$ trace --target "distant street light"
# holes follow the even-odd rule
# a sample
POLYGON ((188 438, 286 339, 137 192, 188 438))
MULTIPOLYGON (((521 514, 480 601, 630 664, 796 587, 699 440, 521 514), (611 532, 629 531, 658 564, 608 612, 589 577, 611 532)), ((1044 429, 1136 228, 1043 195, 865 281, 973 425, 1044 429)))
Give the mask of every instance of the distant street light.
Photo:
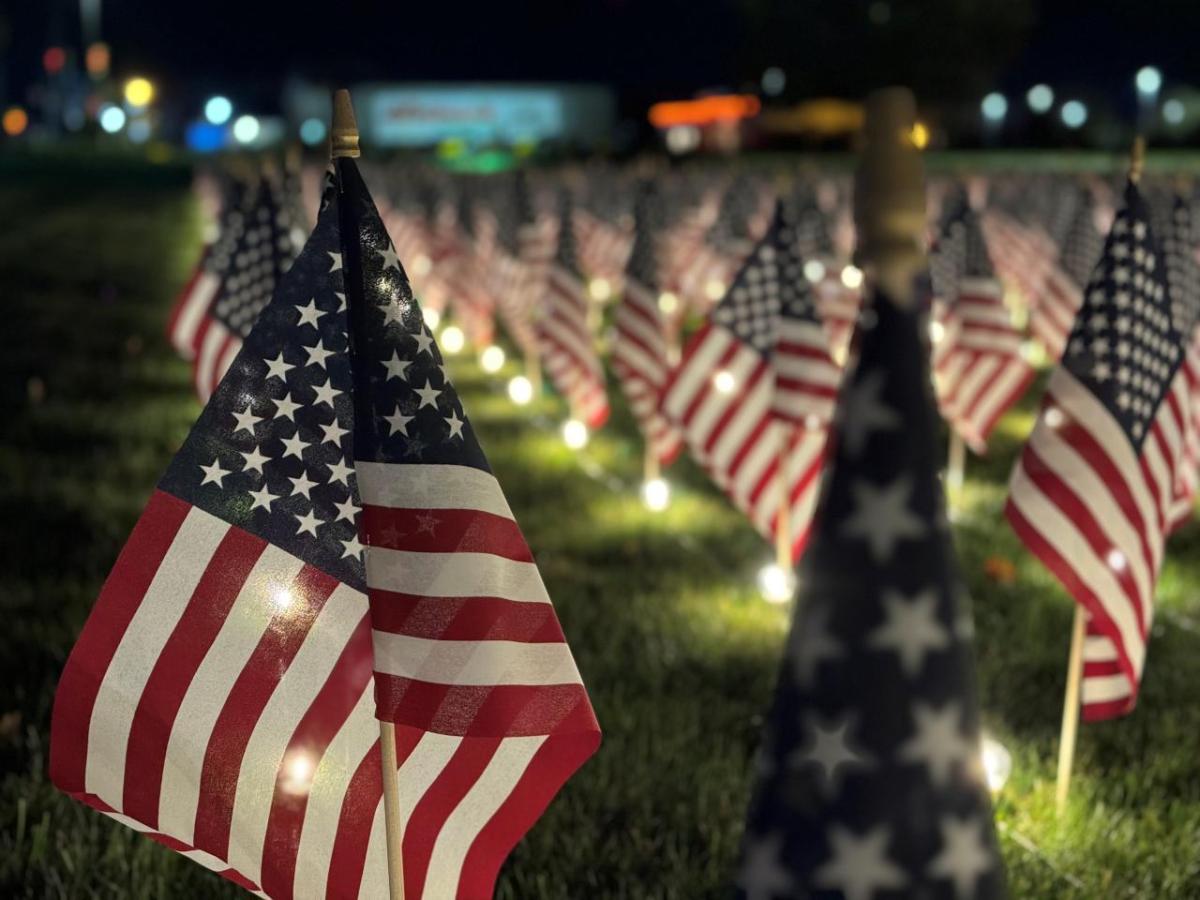
POLYGON ((1047 85, 1043 83, 1032 86, 1027 93, 1026 97, 1029 108, 1035 113, 1044 114, 1050 110, 1054 101, 1054 91, 1047 85))
POLYGON ((129 106, 138 109, 148 106, 154 97, 155 89, 151 81, 143 77, 135 77, 128 80, 124 86, 124 97, 129 106))
POLYGON ((1008 108, 1008 102, 1004 95, 998 92, 993 92, 984 97, 980 107, 984 118, 990 122, 1000 122, 1005 118, 1008 108))
POLYGON ((1170 99, 1163 104, 1162 111, 1163 117, 1166 122, 1171 125, 1180 125, 1184 122, 1186 115, 1186 108, 1182 101, 1175 99, 1170 99))
POLYGON ((251 115, 242 115, 234 122, 233 129, 233 136, 240 144, 251 144, 258 138, 261 131, 261 125, 258 119, 251 115))
POLYGON ((106 133, 113 134, 121 131, 124 127, 126 123, 127 117, 124 111, 120 107, 110 104, 108 104, 101 108, 99 116, 99 123, 101 127, 106 133))
POLYGON ((1144 66, 1136 72, 1135 81, 1139 93, 1153 96, 1157 95, 1162 85, 1163 79, 1161 71, 1153 66, 1144 66))
POLYGON ((1080 101, 1075 100, 1065 102, 1060 112, 1060 117, 1064 125, 1073 130, 1081 128, 1087 122, 1088 116, 1088 110, 1086 105, 1080 101))
POLYGON ((776 96, 782 93, 786 85, 786 75, 783 69, 777 66, 773 66, 766 69, 763 73, 761 79, 761 84, 763 92, 769 96, 776 96))
POLYGON ((226 96, 216 95, 207 100, 204 109, 204 114, 207 121, 214 125, 223 125, 232 117, 233 108, 232 102, 226 96))

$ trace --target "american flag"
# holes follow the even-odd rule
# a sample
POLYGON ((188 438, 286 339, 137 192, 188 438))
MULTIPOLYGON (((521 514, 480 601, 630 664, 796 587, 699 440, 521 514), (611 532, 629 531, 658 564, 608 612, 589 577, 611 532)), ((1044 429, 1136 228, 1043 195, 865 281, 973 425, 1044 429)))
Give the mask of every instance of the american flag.
POLYGON ((167 324, 167 336, 176 352, 185 360, 192 361, 196 354, 196 336, 209 310, 212 301, 221 286, 221 276, 213 254, 220 250, 220 259, 227 260, 244 225, 245 206, 250 188, 244 181, 231 176, 222 180, 221 189, 216 192, 220 196, 215 238, 205 244, 201 258, 191 276, 175 301, 167 324))
POLYGON ((817 318, 796 246, 796 228, 781 206, 767 234, 754 250, 703 328, 694 336, 664 392, 661 409, 685 438, 690 452, 763 536, 777 534, 783 494, 786 489, 788 537, 795 559, 803 549, 817 496, 826 438, 825 426, 830 418, 841 372, 828 356, 826 336, 817 318))
POLYGON ((378 717, 396 723, 406 897, 488 897, 503 858, 600 740, 594 715, 532 556, 488 465, 355 164, 339 159, 314 233, 149 501, 67 663, 55 698, 50 773, 59 788, 265 897, 384 897, 388 895, 378 717))
POLYGON ((608 279, 613 288, 617 289, 633 247, 633 235, 631 229, 624 227, 620 224, 606 221, 590 210, 581 207, 574 211, 574 224, 577 237, 580 263, 589 277, 608 279))
POLYGON ((1165 263, 1153 234, 1145 202, 1135 185, 1130 184, 1071 332, 1064 359, 1050 379, 1039 418, 1013 473, 1006 514, 1019 537, 1087 612, 1082 699, 1085 719, 1101 719, 1122 715, 1134 708, 1152 620, 1155 588, 1180 473, 1186 423, 1187 385, 1181 371, 1183 342, 1172 320, 1165 263))
POLYGON ((746 900, 781 900, 802 897, 868 900, 897 897, 1002 898, 1005 893, 1003 873, 981 761, 978 705, 974 682, 970 620, 949 537, 938 475, 937 421, 929 390, 922 313, 899 311, 884 297, 876 297, 862 327, 858 363, 847 377, 817 522, 802 564, 801 592, 762 745, 737 875, 737 895, 746 900))
POLYGON ((483 265, 477 244, 473 197, 469 187, 461 185, 456 203, 454 241, 452 251, 442 263, 442 276, 445 281, 450 306, 470 343, 481 348, 490 344, 494 337, 494 303, 486 288, 483 265))
POLYGON ((1095 208, 1091 192, 1082 189, 1065 237, 1062 242, 1058 262, 1047 269, 1038 294, 1031 302, 1029 325, 1033 334, 1043 345, 1051 359, 1060 359, 1075 318, 1083 299, 1083 290, 1100 255, 1103 241, 1095 225, 1095 208))
POLYGON ((291 264, 303 240, 283 204, 280 189, 268 176, 252 192, 252 199, 243 211, 230 217, 227 231, 222 234, 207 260, 216 279, 212 295, 193 335, 193 386, 201 402, 206 402, 240 350, 243 341, 269 300, 279 279, 291 264))
POLYGON ((658 305, 659 276, 656 244, 657 224, 654 189, 649 182, 640 186, 635 209, 635 237, 624 283, 624 292, 614 315, 611 345, 611 363, 653 458, 663 465, 672 461, 682 447, 680 436, 658 409, 672 365, 666 331, 666 323, 658 305))
POLYGON ((593 428, 598 428, 607 420, 610 411, 606 392, 604 371, 589 321, 590 302, 576 259, 573 229, 568 226, 572 219, 570 196, 564 190, 560 196, 560 220, 566 226, 560 230, 556 254, 548 269, 544 299, 536 323, 541 359, 556 389, 567 401, 572 414, 593 428))
POLYGON ((984 451, 989 434, 1002 415, 1022 396, 1036 374, 1022 354, 1022 334, 1013 326, 1010 313, 1004 304, 1003 289, 994 273, 978 217, 968 204, 962 203, 946 225, 939 250, 932 255, 943 264, 933 268, 934 273, 945 267, 950 277, 941 279, 948 285, 949 294, 938 291, 944 302, 944 313, 939 319, 941 335, 935 346, 935 373, 939 404, 948 423, 978 452, 984 451))

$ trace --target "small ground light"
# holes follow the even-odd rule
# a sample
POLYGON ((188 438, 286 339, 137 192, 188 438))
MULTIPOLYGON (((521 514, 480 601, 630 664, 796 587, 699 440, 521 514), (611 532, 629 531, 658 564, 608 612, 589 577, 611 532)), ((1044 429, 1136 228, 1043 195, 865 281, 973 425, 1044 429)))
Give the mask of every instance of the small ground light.
POLYGON ((463 350, 465 343, 465 336, 462 330, 457 326, 453 325, 449 325, 442 331, 440 339, 441 350, 450 355, 455 355, 463 350))
POLYGON ((258 138, 261 131, 261 124, 255 116, 249 115, 243 115, 236 119, 233 126, 233 136, 240 144, 250 144, 258 138))
POLYGON ((569 419, 563 424, 562 431, 563 440, 569 449, 578 450, 587 445, 589 438, 589 432, 586 424, 577 419, 569 419))
POLYGON ((994 793, 999 791, 1007 781, 1011 773, 1012 767, 1012 757, 1008 750, 998 741, 988 735, 984 734, 981 739, 981 754, 985 776, 989 789, 994 793))
POLYGON ((945 334, 945 329, 943 323, 936 321, 932 321, 930 324, 930 336, 932 343, 936 344, 941 342, 945 334))
POLYGON ((709 279, 705 285, 705 293, 707 298, 711 300, 719 300, 723 297, 726 290, 726 285, 718 279, 709 279))
POLYGON ((811 283, 817 283, 824 279, 826 273, 826 269, 823 263, 818 260, 810 260, 804 264, 803 271, 805 278, 811 283))
POLYGON ((849 289, 857 289, 863 284, 863 271, 853 265, 849 265, 843 268, 841 275, 841 280, 844 286, 849 289))
POLYGON ((226 97, 219 94, 208 99, 205 104, 204 111, 205 118, 211 125, 223 125, 231 118, 233 111, 232 102, 226 97))
POLYGON ((522 406, 529 404, 533 397, 533 387, 531 381, 525 375, 518 375, 511 379, 508 385, 508 394, 513 403, 522 406))
POLYGON ((771 563, 760 569, 757 578, 758 588, 763 598, 768 602, 775 604, 787 603, 793 596, 796 585, 796 580, 793 572, 775 563, 771 563))
POLYGON ((663 291, 658 298, 658 305, 661 312, 665 315, 672 315, 677 311, 679 303, 677 295, 669 291, 663 291))
POLYGON ((428 307, 424 307, 422 312, 425 323, 431 331, 436 331, 441 321, 441 315, 439 310, 428 307))
POLYGON ((492 373, 496 373, 504 366, 506 359, 505 352, 501 347, 494 345, 490 345, 482 351, 480 358, 480 366, 485 372, 492 373))
POLYGON ((588 287, 589 293, 592 299, 598 301, 606 301, 611 297, 612 291, 611 286, 608 280, 604 278, 594 278, 589 283, 588 287))
POLYGON ((650 510, 657 512, 665 510, 670 504, 670 487, 668 482, 661 477, 650 479, 644 482, 641 488, 641 494, 644 505, 650 510))
POLYGON ((714 387, 719 393, 728 395, 733 392, 736 387, 736 379, 734 375, 727 370, 722 369, 716 372, 713 377, 713 383, 714 387))

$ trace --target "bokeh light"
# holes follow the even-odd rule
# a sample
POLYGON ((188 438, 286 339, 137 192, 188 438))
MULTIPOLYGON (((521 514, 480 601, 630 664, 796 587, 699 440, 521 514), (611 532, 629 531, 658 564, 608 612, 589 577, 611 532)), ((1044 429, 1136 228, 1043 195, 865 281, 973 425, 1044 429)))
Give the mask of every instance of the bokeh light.
POLYGON ((120 107, 110 104, 101 107, 99 115, 99 123, 101 127, 106 133, 113 134, 120 132, 125 126, 127 119, 126 113, 120 107))
POLYGON ((496 345, 490 345, 483 350, 480 357, 480 366, 485 372, 492 373, 497 372, 505 365, 506 357, 504 350, 500 347, 496 345))
POLYGON ((233 135, 236 141, 242 144, 251 144, 258 138, 261 132, 261 125, 257 117, 250 115, 243 115, 236 119, 233 126, 233 135))
POLYGON ((327 129, 324 121, 316 117, 307 119, 301 124, 299 134, 302 141, 307 145, 312 146, 320 144, 325 138, 327 133, 327 129))
POLYGON ((24 109, 18 106, 8 107, 3 116, 2 125, 5 134, 11 137, 19 136, 28 128, 28 115, 24 109))
POLYGON ((442 332, 440 338, 441 349, 448 355, 455 355, 461 352, 465 345, 465 335, 460 327, 453 325, 449 325, 442 332))
POLYGON ((1040 83, 1030 88, 1026 96, 1026 100, 1031 111, 1041 114, 1048 112, 1052 107, 1054 100, 1054 93, 1050 86, 1040 83))
POLYGON ((562 430, 563 440, 567 447, 574 450, 581 449, 587 445, 589 438, 589 432, 585 423, 577 419, 568 419, 563 425, 562 430))
POLYGON ((204 109, 205 120, 214 125, 222 125, 229 121, 233 113, 233 104, 226 96, 216 95, 206 101, 204 109))
POLYGON ((155 93, 155 88, 151 81, 143 77, 135 77, 128 80, 124 86, 123 94, 126 101, 132 108, 139 109, 148 106, 153 100, 155 93))
POLYGON ((642 500, 647 509, 657 512, 665 510, 670 505, 670 484, 664 479, 660 477, 646 480, 641 487, 642 500))
POLYGON ((508 395, 511 401, 520 406, 528 405, 531 401, 533 397, 533 385, 529 378, 523 375, 517 375, 511 379, 508 385, 508 395))

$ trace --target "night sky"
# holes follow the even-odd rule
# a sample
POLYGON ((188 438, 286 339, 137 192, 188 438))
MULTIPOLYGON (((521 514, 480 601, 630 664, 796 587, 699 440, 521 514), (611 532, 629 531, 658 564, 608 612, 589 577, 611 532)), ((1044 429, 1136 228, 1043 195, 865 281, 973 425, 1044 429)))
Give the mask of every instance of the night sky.
MULTIPOLYGON (((1099 92, 1118 108, 1133 104, 1132 73, 1150 61, 1162 66, 1169 81, 1200 82, 1200 60, 1193 46, 1200 29, 1200 5, 1188 0, 1144 0, 1140 3, 1098 4, 1081 0, 791 0, 542 0, 490 3, 395 0, 331 0, 327 2, 104 0, 104 37, 113 47, 116 74, 143 72, 159 79, 166 94, 188 101, 221 90, 270 112, 288 74, 349 84, 369 80, 559 80, 603 82, 615 86, 627 106, 691 93, 701 88, 752 88, 765 65, 781 65, 789 74, 789 96, 836 95, 855 97, 888 80, 907 82, 927 101, 969 99, 997 87, 1016 92, 1039 80, 1099 92)), ((51 43, 79 44, 78 0, 5 0, 0 4, 7 27, 3 89, 15 101, 39 72, 41 52, 51 43)))

